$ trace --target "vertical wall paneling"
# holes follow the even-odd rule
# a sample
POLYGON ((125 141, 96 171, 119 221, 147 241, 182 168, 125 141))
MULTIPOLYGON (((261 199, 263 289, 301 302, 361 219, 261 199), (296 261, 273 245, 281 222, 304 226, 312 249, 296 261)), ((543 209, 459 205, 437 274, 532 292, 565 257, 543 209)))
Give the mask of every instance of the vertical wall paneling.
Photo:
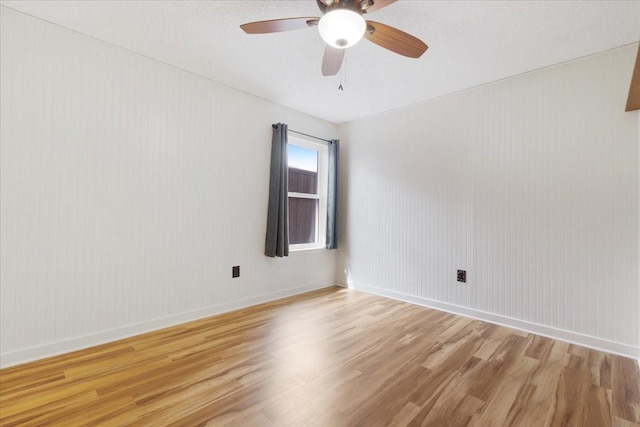
POLYGON ((1 6, 1 124, 1 189, 0 350, 3 366, 127 335, 258 302, 335 283, 335 250, 297 253, 282 261, 263 256, 272 122, 286 122, 297 129, 328 138, 338 135, 336 126, 8 9, 1 6), (241 265, 242 277, 231 280, 232 265, 241 265))
POLYGON ((341 129, 343 156, 341 183, 343 228, 339 262, 339 281, 350 286, 519 327, 636 357, 640 347, 640 302, 638 279, 638 147, 640 138, 638 115, 623 112, 637 46, 633 45, 617 49, 343 125, 341 129), (456 283, 456 269, 467 269, 467 284, 456 283))

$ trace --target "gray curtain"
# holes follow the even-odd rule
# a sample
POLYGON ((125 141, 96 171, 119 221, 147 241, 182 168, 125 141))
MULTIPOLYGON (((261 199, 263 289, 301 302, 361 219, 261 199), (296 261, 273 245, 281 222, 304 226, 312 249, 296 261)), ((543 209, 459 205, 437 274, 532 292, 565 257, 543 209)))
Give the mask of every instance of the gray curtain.
POLYGON ((265 255, 271 257, 279 257, 288 256, 289 252, 288 209, 288 171, 287 148, 287 125, 282 123, 272 125, 273 131, 272 139, 269 196, 268 205, 266 239, 265 248, 265 255))
POLYGON ((327 206, 326 249, 337 249, 337 204, 338 198, 337 194, 338 184, 338 156, 339 140, 335 139, 329 142, 328 147, 328 152, 329 156, 328 163, 328 183, 327 206))

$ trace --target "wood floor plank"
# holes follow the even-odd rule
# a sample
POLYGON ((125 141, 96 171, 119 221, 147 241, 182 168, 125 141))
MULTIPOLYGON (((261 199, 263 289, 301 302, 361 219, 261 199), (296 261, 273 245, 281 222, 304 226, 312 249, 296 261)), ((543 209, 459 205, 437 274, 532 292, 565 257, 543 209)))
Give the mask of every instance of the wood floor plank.
POLYGON ((597 426, 606 425, 611 419, 611 408, 607 396, 606 389, 597 385, 589 384, 584 389, 581 398, 584 402, 582 417, 583 423, 597 426))
POLYGON ((637 375, 638 367, 635 361, 622 357, 616 356, 612 356, 612 375, 613 411, 613 416, 635 423, 640 423, 640 382, 637 375))
POLYGON ((416 419, 423 425, 444 425, 448 424, 457 425, 466 425, 474 414, 475 410, 485 406, 485 402, 468 394, 468 390, 473 380, 483 368, 483 361, 473 356, 465 365, 461 367, 451 379, 437 394, 438 396, 430 407, 429 412, 416 419))
POLYGON ((550 417, 554 411, 557 400, 556 392, 559 378, 562 370, 568 362, 569 357, 568 350, 569 344, 558 341, 553 341, 551 347, 531 377, 527 384, 527 388, 521 398, 527 405, 526 410, 517 414, 513 420, 513 425, 531 426, 544 425, 550 425, 550 417))
POLYGON ((490 426, 499 425, 513 425, 514 419, 520 417, 529 410, 529 402, 534 389, 529 386, 530 379, 539 365, 539 360, 524 356, 514 358, 512 363, 504 365, 506 371, 502 377, 501 386, 493 392, 491 396, 487 396, 485 400, 487 403, 482 412, 478 418, 478 424, 490 426))
POLYGON ((360 292, 332 287, 172 327, 71 353, 0 370, 0 426, 160 425, 263 426, 494 426, 640 426, 640 373, 634 360, 523 332, 360 292))
POLYGON ((612 426, 615 427, 639 427, 640 425, 640 424, 631 422, 617 417, 613 417, 613 422, 612 426))

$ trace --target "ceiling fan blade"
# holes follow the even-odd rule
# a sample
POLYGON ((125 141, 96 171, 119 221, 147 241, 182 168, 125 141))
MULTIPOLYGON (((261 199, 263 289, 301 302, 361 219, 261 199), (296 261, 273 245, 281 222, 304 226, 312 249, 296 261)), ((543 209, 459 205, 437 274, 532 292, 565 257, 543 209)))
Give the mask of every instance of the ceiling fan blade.
POLYGON ((396 28, 387 25, 372 21, 367 21, 367 30, 364 35, 366 39, 382 47, 401 55, 414 58, 420 57, 429 47, 419 39, 396 28))
POLYGON ((327 45, 325 49, 322 66, 322 76, 331 76, 337 74, 341 67, 343 61, 344 53, 345 49, 338 49, 327 45))
POLYGON ((248 34, 260 34, 296 30, 308 28, 311 25, 317 25, 318 19, 317 17, 299 17, 295 18, 289 18, 261 21, 247 23, 240 25, 240 28, 248 34))
POLYGON ((398 0, 374 0, 374 4, 364 9, 365 13, 370 13, 385 7, 397 1, 398 0))

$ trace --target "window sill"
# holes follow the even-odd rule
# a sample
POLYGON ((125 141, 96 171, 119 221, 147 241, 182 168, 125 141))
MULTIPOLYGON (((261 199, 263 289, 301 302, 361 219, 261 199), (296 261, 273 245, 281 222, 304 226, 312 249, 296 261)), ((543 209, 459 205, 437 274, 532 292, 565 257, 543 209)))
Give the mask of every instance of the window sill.
POLYGON ((326 250, 326 246, 309 246, 311 247, 305 247, 297 248, 289 247, 291 248, 289 250, 290 254, 299 253, 307 253, 315 251, 319 251, 326 250))

